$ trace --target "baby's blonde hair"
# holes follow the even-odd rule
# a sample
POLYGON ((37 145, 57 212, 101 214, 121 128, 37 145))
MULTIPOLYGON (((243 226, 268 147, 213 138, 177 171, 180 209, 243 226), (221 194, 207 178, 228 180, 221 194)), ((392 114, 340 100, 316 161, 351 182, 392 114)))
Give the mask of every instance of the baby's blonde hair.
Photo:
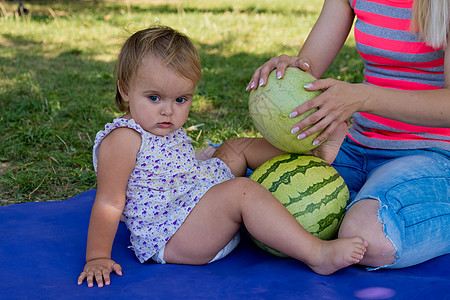
POLYGON ((418 36, 428 45, 437 48, 445 47, 447 44, 447 37, 450 26, 449 18, 450 0, 414 0, 412 21, 411 26, 411 30, 418 32, 418 36))
MULTIPOLYGON (((149 54, 161 59, 164 65, 172 69, 184 77, 191 80, 196 86, 202 77, 201 66, 199 56, 191 40, 185 35, 167 26, 157 25, 137 32, 127 39, 120 52, 115 70, 116 76, 116 81, 120 86, 123 92, 128 90, 131 78, 135 75, 143 59, 149 54)), ((119 87, 117 84, 115 101, 118 108, 121 112, 128 112, 129 108, 127 104, 123 99, 119 91, 119 87)))

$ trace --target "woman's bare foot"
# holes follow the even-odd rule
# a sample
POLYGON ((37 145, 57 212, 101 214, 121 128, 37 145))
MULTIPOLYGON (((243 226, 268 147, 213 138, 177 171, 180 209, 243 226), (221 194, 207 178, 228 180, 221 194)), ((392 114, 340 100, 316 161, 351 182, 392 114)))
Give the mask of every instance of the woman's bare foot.
POLYGON ((358 237, 353 238, 344 238, 328 241, 320 241, 320 248, 316 252, 316 257, 314 262, 307 265, 316 273, 323 275, 328 275, 333 273, 340 269, 344 268, 350 265, 359 263, 363 256, 369 243, 358 237))
POLYGON ((324 143, 310 151, 310 153, 308 153, 320 158, 321 158, 330 164, 334 161, 339 151, 341 145, 347 133, 349 124, 348 122, 342 122, 336 129, 334 132, 324 143))

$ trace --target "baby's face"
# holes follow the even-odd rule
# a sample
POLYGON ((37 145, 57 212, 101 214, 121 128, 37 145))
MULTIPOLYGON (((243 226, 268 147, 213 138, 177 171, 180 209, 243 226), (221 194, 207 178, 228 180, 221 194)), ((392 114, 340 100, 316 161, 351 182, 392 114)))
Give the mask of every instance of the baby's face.
POLYGON ((195 86, 192 81, 182 76, 171 68, 163 66, 161 60, 149 55, 142 62, 135 75, 130 82, 127 93, 121 93, 124 100, 129 103, 130 113, 124 117, 131 118, 145 130, 153 134, 161 136, 166 135, 182 127, 187 119, 192 102, 195 86))

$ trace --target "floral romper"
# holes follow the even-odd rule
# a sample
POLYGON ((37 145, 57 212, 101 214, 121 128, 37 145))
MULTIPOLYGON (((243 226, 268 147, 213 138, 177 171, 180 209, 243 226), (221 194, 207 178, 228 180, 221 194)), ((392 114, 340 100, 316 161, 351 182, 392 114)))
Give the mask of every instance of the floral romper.
POLYGON ((183 129, 179 129, 165 136, 158 136, 146 131, 132 120, 118 118, 105 125, 105 130, 97 132, 93 153, 94 168, 97 173, 98 152, 101 142, 110 132, 119 127, 125 127, 133 129, 141 134, 142 141, 134 169, 129 179, 126 194, 126 202, 123 214, 125 218, 125 222, 131 234, 130 238, 131 246, 140 262, 145 262, 161 249, 163 249, 165 245, 180 227, 198 201, 211 187, 234 177, 227 165, 219 159, 213 158, 206 161, 195 160, 195 152, 191 144, 191 140, 183 129))

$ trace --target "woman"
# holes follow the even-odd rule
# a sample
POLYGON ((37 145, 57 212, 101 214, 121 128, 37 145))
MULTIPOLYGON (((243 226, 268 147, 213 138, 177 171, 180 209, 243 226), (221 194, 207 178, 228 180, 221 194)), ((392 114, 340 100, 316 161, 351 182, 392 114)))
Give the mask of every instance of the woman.
POLYGON ((361 84, 352 84, 331 79, 320 79, 304 86, 308 90, 323 90, 322 94, 293 110, 290 116, 294 118, 311 109, 318 108, 316 112, 294 125, 291 132, 301 139, 318 131, 325 130, 314 142, 322 142, 344 121, 353 116, 352 125, 333 165, 344 178, 351 192, 351 202, 339 232, 339 237, 360 236, 370 244, 360 263, 376 269, 381 267, 396 268, 407 267, 450 252, 450 131, 450 50, 448 42, 450 0, 369 0, 326 0, 320 16, 297 57, 282 55, 271 59, 256 70, 247 88, 249 91, 265 84, 269 73, 276 68, 278 78, 283 77, 286 67, 297 67, 313 74, 316 78, 320 78, 332 62, 345 42, 356 16, 354 32, 357 48, 365 64, 365 82, 361 84))

